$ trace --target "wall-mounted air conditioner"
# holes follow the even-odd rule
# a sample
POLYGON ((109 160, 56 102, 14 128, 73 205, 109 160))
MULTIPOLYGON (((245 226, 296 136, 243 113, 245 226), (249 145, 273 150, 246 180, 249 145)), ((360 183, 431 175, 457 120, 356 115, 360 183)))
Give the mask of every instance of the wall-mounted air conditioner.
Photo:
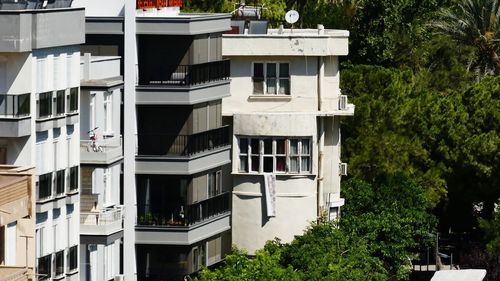
POLYGON ((339 166, 339 174, 342 176, 347 176, 347 163, 340 163, 339 166))
POLYGON ((346 110, 347 108, 348 103, 348 99, 346 95, 340 95, 339 102, 339 110, 346 110))

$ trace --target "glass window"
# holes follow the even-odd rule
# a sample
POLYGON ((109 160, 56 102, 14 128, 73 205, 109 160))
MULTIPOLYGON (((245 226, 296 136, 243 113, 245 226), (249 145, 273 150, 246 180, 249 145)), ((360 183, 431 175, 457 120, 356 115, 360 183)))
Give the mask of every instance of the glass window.
POLYGON ((104 116, 105 120, 104 125, 105 125, 104 132, 105 134, 109 134, 113 133, 112 122, 112 92, 108 92, 104 93, 104 116))
POLYGON ((70 272, 76 270, 78 267, 78 249, 76 244, 75 246, 71 247, 68 249, 67 260, 67 266, 68 270, 66 271, 70 272))
POLYGON ((248 159, 250 156, 250 172, 278 173, 311 173, 311 142, 309 138, 300 139, 274 138, 262 138, 264 139, 239 137, 240 149, 240 172, 249 172, 246 168, 248 159))
POLYGON ((254 63, 253 75, 254 89, 253 94, 283 95, 290 95, 290 82, 289 63, 254 63))
POLYGON ((69 111, 72 112, 77 111, 78 109, 78 98, 79 100, 78 93, 78 88, 72 88, 70 89, 69 100, 69 111))
POLYGON ((51 260, 51 254, 38 258, 37 270, 38 280, 48 280, 52 277, 51 260))
POLYGON ((47 92, 45 93, 41 93, 39 94, 38 105, 38 118, 43 118, 50 117, 52 114, 52 94, 51 92, 47 92))
POLYGON ((61 170, 56 172, 56 193, 57 195, 62 194, 65 192, 65 170, 61 170))
POLYGON ((55 275, 56 277, 61 275, 65 273, 64 270, 64 250, 61 250, 55 254, 54 267, 55 271, 55 275))
POLYGON ((25 116, 30 114, 30 94, 25 94, 17 96, 18 99, 17 116, 25 116))
POLYGON ((78 176, 79 167, 77 166, 70 168, 70 176, 69 189, 70 191, 77 190, 79 185, 79 181, 78 176))
POLYGON ((60 115, 65 113, 66 112, 65 105, 65 92, 64 90, 60 90, 56 92, 56 115, 60 115))
POLYGON ((39 176, 38 187, 38 200, 43 200, 51 197, 52 195, 52 173, 48 173, 39 176))
POLYGON ((264 64, 262 63, 254 63, 253 78, 253 87, 254 85, 253 93, 256 94, 263 94, 264 92, 264 64))

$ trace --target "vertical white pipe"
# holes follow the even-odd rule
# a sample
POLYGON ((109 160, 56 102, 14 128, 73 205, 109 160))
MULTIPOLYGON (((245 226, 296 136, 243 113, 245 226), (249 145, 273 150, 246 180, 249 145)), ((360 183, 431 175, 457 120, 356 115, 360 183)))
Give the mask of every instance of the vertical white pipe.
MULTIPOLYGON (((324 188, 323 176, 324 172, 324 140, 325 136, 324 121, 324 117, 319 116, 319 127, 318 164, 318 196, 318 215, 320 216, 323 210, 324 206, 324 194, 323 196, 324 188)), ((318 57, 318 111, 321 112, 323 108, 323 103, 322 99, 323 91, 324 67, 324 62, 323 57, 318 57)))

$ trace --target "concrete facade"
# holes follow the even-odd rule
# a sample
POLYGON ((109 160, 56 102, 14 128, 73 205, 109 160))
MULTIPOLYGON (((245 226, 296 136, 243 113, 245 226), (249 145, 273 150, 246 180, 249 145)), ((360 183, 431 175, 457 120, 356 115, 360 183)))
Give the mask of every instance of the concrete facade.
POLYGON ((231 60, 231 96, 223 99, 223 112, 226 122, 233 125, 232 173, 233 177, 232 218, 232 231, 233 243, 251 254, 263 247, 266 241, 278 237, 284 242, 290 242, 295 235, 299 235, 313 222, 322 216, 332 220, 338 218, 343 200, 340 196, 340 117, 353 115, 354 108, 341 93, 339 86, 340 77, 338 57, 347 54, 348 32, 340 30, 319 30, 269 30, 267 34, 225 34, 223 40, 223 56, 231 60), (275 190, 267 189, 264 179, 266 173, 275 175, 275 190), (266 207, 267 200, 274 200, 275 214, 266 207), (274 193, 274 199, 265 196, 267 192, 274 193))
POLYGON ((36 167, 34 171, 35 186, 34 190, 36 205, 36 230, 34 237, 36 244, 36 272, 38 279, 51 280, 55 277, 59 280, 79 280, 78 254, 79 250, 79 136, 79 97, 80 75, 79 62, 80 58, 79 45, 84 42, 83 9, 67 9, 0 11, 0 17, 3 21, 0 27, 1 40, 0 63, 0 93, 3 97, 3 106, 13 109, 0 113, 1 132, 8 132, 5 121, 14 121, 18 134, 0 135, 0 148, 5 156, 0 161, 9 165, 36 167))

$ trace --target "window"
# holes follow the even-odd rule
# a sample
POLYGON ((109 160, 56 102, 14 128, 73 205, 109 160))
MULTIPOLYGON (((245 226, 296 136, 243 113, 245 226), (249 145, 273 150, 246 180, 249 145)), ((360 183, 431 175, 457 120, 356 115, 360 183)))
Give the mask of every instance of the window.
POLYGON ((51 254, 38 258, 38 262, 37 269, 38 280, 48 280, 50 279, 52 274, 51 265, 51 254))
POLYGON ((65 191, 65 170, 61 170, 56 172, 56 183, 55 181, 56 189, 56 195, 59 195, 64 193, 65 191))
POLYGON ((222 184, 221 182, 222 178, 221 176, 222 172, 220 171, 213 171, 215 172, 210 172, 208 175, 208 195, 209 197, 213 197, 218 195, 222 193, 222 184))
POLYGON ((69 98, 69 112, 74 112, 78 110, 78 98, 79 100, 78 92, 78 88, 71 88, 70 91, 68 98, 69 98))
POLYGON ((55 276, 57 277, 63 274, 64 274, 64 250, 61 250, 55 254, 54 266, 55 272, 55 276))
POLYGON ((51 92, 47 92, 45 93, 41 93, 39 94, 38 105, 38 118, 43 118, 50 117, 52 114, 52 94, 51 92))
POLYGON ((79 167, 77 166, 70 168, 70 173, 69 190, 72 191, 77 190, 79 185, 78 183, 79 183, 78 175, 79 167))
POLYGON ((60 90, 56 92, 56 115, 60 115, 65 113, 65 92, 64 90, 60 90))
POLYGON ((67 271, 69 272, 77 270, 78 264, 78 249, 76 244, 75 246, 71 247, 68 249, 67 260, 67 271))
POLYGON ((38 200, 42 200, 50 198, 52 195, 52 173, 48 173, 39 176, 38 187, 38 200))
POLYGON ((290 174, 311 173, 311 142, 309 138, 282 138, 278 137, 258 138, 240 137, 239 140, 239 172, 275 173, 288 173, 290 174))
POLYGON ((253 82, 254 88, 253 93, 257 95, 261 94, 274 95, 290 95, 290 84, 289 63, 259 63, 253 63, 253 82))

